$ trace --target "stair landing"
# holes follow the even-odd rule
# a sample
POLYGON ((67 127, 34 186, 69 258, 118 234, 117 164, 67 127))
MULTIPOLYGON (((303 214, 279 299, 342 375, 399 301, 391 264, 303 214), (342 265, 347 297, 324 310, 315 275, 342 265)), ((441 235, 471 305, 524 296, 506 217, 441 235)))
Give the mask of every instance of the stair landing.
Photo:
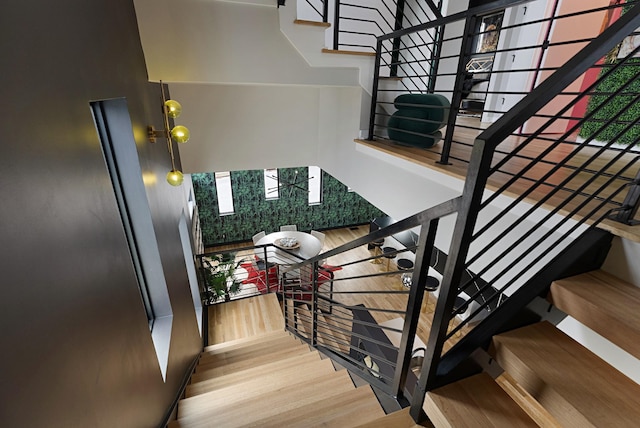
POLYGON ((281 307, 275 294, 271 293, 244 299, 236 300, 220 304, 209 306, 209 344, 213 345, 246 337, 255 336, 274 331, 284 329, 284 320, 281 307))

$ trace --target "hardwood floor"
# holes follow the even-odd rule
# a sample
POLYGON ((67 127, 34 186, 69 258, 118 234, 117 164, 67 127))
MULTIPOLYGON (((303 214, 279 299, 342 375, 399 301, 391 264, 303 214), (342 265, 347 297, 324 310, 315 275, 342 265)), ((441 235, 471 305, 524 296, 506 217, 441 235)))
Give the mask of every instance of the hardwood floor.
MULTIPOLYGON (((374 319, 379 323, 404 316, 408 298, 407 289, 403 287, 394 260, 390 261, 389 275, 384 274, 386 270, 386 261, 381 264, 373 264, 368 261, 351 264, 335 272, 334 293, 333 298, 344 305, 353 306, 362 304, 369 308, 403 312, 399 313, 372 312, 374 319), (342 281, 339 279, 361 276, 369 277, 342 281), (379 276, 369 276, 373 274, 383 274, 379 276)), ((323 231, 325 236, 324 252, 368 234, 368 224, 356 227, 342 228, 323 231)), ((425 294, 418 325, 417 335, 423 342, 427 342, 431 326, 435 300, 432 295, 427 301, 425 294)), ((210 318, 210 338, 216 343, 222 337, 231 339, 240 337, 245 332, 237 331, 237 327, 230 327, 231 331, 224 330, 223 315, 217 314, 210 318)), ((373 253, 364 245, 351 251, 333 257, 326 261, 328 265, 340 266, 371 257, 373 253)), ((321 323, 336 325, 340 328, 350 330, 352 325, 347 321, 325 316, 320 319, 321 323)), ((222 248, 226 250, 244 247, 247 243, 240 243, 219 247, 208 248, 207 251, 218 251, 222 248)), ((457 338, 461 337, 466 331, 466 326, 447 343, 445 351, 455 344, 457 338)), ((309 317, 303 313, 300 317, 300 323, 303 330, 309 317)), ((457 323, 455 319, 450 326, 452 327, 457 323)), ((324 325, 325 331, 332 328, 324 325)), ((210 312, 214 308, 223 304, 211 307, 210 312)), ((310 332, 310 325, 305 328, 310 332)), ((234 321, 231 325, 239 324, 234 321)))

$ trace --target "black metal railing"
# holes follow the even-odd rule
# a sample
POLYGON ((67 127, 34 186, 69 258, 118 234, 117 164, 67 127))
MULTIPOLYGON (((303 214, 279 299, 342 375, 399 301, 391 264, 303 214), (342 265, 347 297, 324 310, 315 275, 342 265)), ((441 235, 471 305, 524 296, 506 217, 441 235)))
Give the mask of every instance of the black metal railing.
MULTIPOLYGON (((444 164, 451 164, 455 170, 464 172, 468 166, 475 138, 563 65, 593 38, 561 39, 549 30, 558 25, 578 25, 581 21, 615 15, 622 5, 587 10, 539 19, 535 17, 516 23, 527 6, 518 4, 504 11, 501 2, 489 5, 380 37, 369 133, 369 140, 390 141, 390 135, 402 144, 422 144, 444 164), (418 32, 440 27, 447 36, 440 40, 440 49, 451 54, 440 55, 435 74, 414 73, 410 64, 397 64, 401 80, 390 82, 378 78, 390 74, 390 66, 384 62, 385 42, 414 31, 418 32), (396 96, 407 94, 439 94, 451 101, 450 105, 434 106, 431 110, 442 110, 434 120, 405 115, 405 104, 394 102, 396 96), (500 31, 494 34, 495 45, 487 53, 471 52, 490 31, 479 31, 478 22, 485 16, 494 16, 498 12, 506 16, 500 31), (519 34, 538 34, 545 37, 540 43, 536 37, 530 37, 535 43, 525 43, 519 34), (445 127, 435 133, 430 125, 436 122, 445 127), (461 29, 464 23, 465 32, 455 32, 448 30, 454 25, 461 29)), ((563 151, 583 151, 605 133, 608 142, 621 141, 633 145, 635 110, 633 99, 637 74, 634 53, 627 52, 626 58, 618 58, 616 48, 592 64, 586 72, 557 94, 554 101, 537 111, 527 109, 531 116, 507 136, 496 149, 493 162, 499 162, 489 184, 500 183, 505 175, 513 177, 514 165, 535 161, 538 171, 529 171, 514 178, 523 186, 538 181, 540 168, 554 169, 554 174, 547 176, 547 187, 553 188, 558 177, 576 172, 575 161, 559 162, 563 151), (619 101, 618 105, 601 101, 608 98, 619 101), (610 113, 615 109, 619 110, 615 116, 610 113), (615 134, 626 125, 628 129, 615 134), (536 156, 543 150, 546 156, 536 156)), ((637 207, 638 195, 633 186, 626 199, 623 194, 614 202, 620 206, 637 207)), ((633 222, 638 209, 628 208, 616 217, 625 222, 633 222)), ((630 183, 635 177, 623 175, 620 180, 630 183)), ((597 173, 594 168, 585 168, 580 173, 597 173)), ((619 148, 613 144, 609 144, 608 152, 619 148)), ((580 192, 584 196, 590 196, 588 188, 580 192)), ((570 186, 562 189, 569 192, 574 188, 570 186)))
MULTIPOLYGON (((348 367, 358 369, 375 385, 394 396, 403 396, 428 273, 427 267, 439 218, 446 214, 457 213, 427 344, 424 365, 412 398, 412 415, 417 418, 426 392, 442 384, 447 375, 474 349, 466 343, 480 343, 476 336, 489 337, 500 323, 495 320, 518 311, 549 284, 537 284, 538 274, 574 249, 570 246, 594 226, 612 219, 632 222, 637 212, 640 189, 639 156, 636 146, 640 143, 638 102, 640 72, 639 46, 624 46, 640 25, 640 5, 626 4, 622 14, 597 36, 568 40, 555 40, 547 29, 561 20, 584 19, 591 13, 607 14, 615 6, 527 22, 549 38, 537 45, 493 45, 491 59, 482 58, 470 50, 476 40, 492 30, 477 30, 481 17, 503 10, 506 2, 495 2, 455 15, 443 17, 408 30, 397 31, 378 38, 370 139, 384 139, 389 94, 435 92, 444 94, 452 101, 441 156, 442 163, 462 162, 466 176, 462 197, 437 207, 440 213, 428 210, 290 268, 308 271, 308 293, 306 314, 296 314, 307 324, 302 334, 311 344, 339 359, 348 367), (372 241, 418 225, 421 229, 411 287, 407 296, 401 341, 391 358, 385 352, 388 334, 379 335, 379 319, 362 314, 384 312, 388 308, 360 306, 337 298, 368 293, 359 282, 374 277, 338 271, 332 283, 344 283, 344 289, 327 292, 318 289, 320 259, 338 257, 372 241), (412 62, 392 64, 388 60, 396 49, 384 50, 388 42, 411 33, 440 29, 438 63, 432 62, 426 68, 437 73, 414 72, 412 62), (485 107, 470 120, 461 120, 464 76, 480 59, 488 74, 486 95, 514 96, 512 108, 485 107), (536 52, 550 56, 551 49, 573 47, 573 54, 553 66, 511 68, 502 61, 515 52, 536 52), (522 90, 502 90, 493 78, 516 75, 507 73, 527 73, 533 84, 522 90), (380 88, 379 76, 389 75, 393 64, 403 78, 395 89, 380 88), (369 341, 385 358, 367 360, 376 362, 377 371, 357 357, 372 356, 368 348, 361 352, 362 341, 369 341), (333 310, 335 327, 319 308, 322 303, 333 310), (447 32, 453 24, 466 28, 462 34, 447 32), (350 340, 336 338, 338 332, 351 332, 350 340), (489 124, 482 122, 486 115, 493 115, 489 124), (392 368, 384 376, 380 367, 392 368), (595 143, 603 135, 607 141, 595 143)), ((524 30, 525 24, 503 25, 503 31, 524 30)), ((362 263, 367 259, 337 265, 344 269, 362 263)), ((508 2, 516 7, 524 2, 508 2)))
POLYGON ((460 202, 456 199, 429 209, 329 251, 302 263, 279 268, 282 281, 286 328, 392 397, 410 397, 417 378, 407 384, 407 378, 416 337, 426 338, 432 312, 423 300, 425 283, 439 283, 439 275, 434 268, 438 261, 431 263, 439 218, 454 213, 460 202), (420 232, 413 243, 402 243, 393 236, 417 228, 420 232), (383 240, 384 251, 373 251, 367 248, 370 243, 383 240), (399 259, 404 259, 407 264, 400 264, 399 259))
MULTIPOLYGON (((458 14, 440 18, 409 30, 397 31, 378 38, 370 139, 383 139, 386 113, 381 93, 421 93, 428 86, 451 99, 451 113, 441 154, 443 162, 464 164, 465 180, 462 195, 305 261, 291 259, 278 264, 278 286, 281 291, 287 329, 395 398, 411 398, 411 414, 417 421, 426 392, 444 384, 453 370, 511 317, 549 286, 539 275, 573 249, 572 244, 591 231, 594 226, 614 219, 632 223, 637 212, 640 189, 639 118, 640 68, 639 47, 619 48, 640 26, 640 4, 626 4, 622 14, 595 38, 566 41, 549 40, 537 46, 496 47, 489 76, 506 75, 508 67, 495 69, 499 54, 540 48, 548 53, 552 46, 576 46, 575 54, 555 66, 538 68, 532 89, 523 91, 486 90, 487 94, 517 95, 518 99, 510 109, 483 109, 483 113, 495 114, 492 124, 483 124, 480 116, 472 123, 460 119, 461 75, 474 57, 468 51, 474 39, 488 31, 475 31, 480 17, 497 12, 506 3, 499 1, 458 14), (406 37, 410 32, 437 30, 441 37, 437 40, 438 62, 431 61, 425 69, 410 76, 392 91, 379 87, 380 68, 386 67, 390 76, 393 47, 383 52, 383 42, 406 37), (381 253, 370 253, 366 245, 384 238, 384 245, 391 246, 396 233, 412 230, 419 232, 415 245, 397 245, 381 253), (409 369, 418 338, 426 342, 423 366, 415 383, 409 369), (435 242, 449 242, 444 267, 437 274, 434 270, 435 242), (405 271, 389 267, 392 259, 411 258, 414 268, 405 271), (453 230, 439 227, 441 218, 455 215, 453 230), (449 34, 448 26, 455 24, 466 29, 463 34, 449 34), (426 301, 437 296, 433 311, 426 301), (457 54, 444 55, 457 45, 457 54), (442 279, 435 288, 430 278, 442 279), (372 262, 383 260, 384 269, 372 262), (606 134, 607 141, 593 143, 606 134), (411 278, 403 284, 405 274, 411 278)), ((398 56, 398 76, 413 72, 398 56)), ((535 20, 542 35, 552 20, 535 20)), ((553 19, 585 18, 582 12, 553 19)), ((265 267, 268 271, 269 253, 263 247, 265 267)), ((527 67, 514 71, 532 73, 527 67)))
MULTIPOLYGON (((333 40, 332 45, 333 50, 344 50, 375 53, 376 38, 381 35, 404 28, 411 27, 428 20, 441 17, 441 1, 435 3, 431 0, 416 3, 403 0, 331 1, 327 0, 305 0, 302 4, 303 14, 316 17, 324 22, 332 23, 333 40)), ((407 42, 400 37, 390 42, 388 49, 394 55, 387 61, 391 64, 398 62, 398 56, 405 55, 404 61, 413 61, 419 68, 425 57, 412 57, 412 51, 401 52, 399 48, 407 42)), ((434 43, 435 34, 427 32, 423 34, 413 34, 409 36, 409 44, 421 44, 426 46, 434 43)))

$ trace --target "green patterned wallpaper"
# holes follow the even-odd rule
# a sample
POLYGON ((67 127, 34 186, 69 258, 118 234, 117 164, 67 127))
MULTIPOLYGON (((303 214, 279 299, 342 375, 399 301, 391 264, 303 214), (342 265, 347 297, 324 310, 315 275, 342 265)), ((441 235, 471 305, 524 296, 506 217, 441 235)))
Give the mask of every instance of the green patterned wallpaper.
MULTIPOLYGON (((623 43, 620 43, 607 55, 605 65, 600 72, 602 79, 595 88, 596 93, 603 93, 603 95, 594 95, 590 98, 587 109, 587 114, 597 110, 591 119, 585 122, 580 131, 579 135, 585 139, 593 137, 597 140, 605 142, 612 141, 619 144, 628 145, 640 145, 640 127, 637 123, 640 112, 640 105, 635 98, 640 91, 640 59, 637 54, 617 69, 609 73, 610 69, 618 63, 618 53, 623 43), (623 91, 615 96, 610 95, 624 87, 623 91), (616 120, 608 124, 614 117, 616 120)), ((623 14, 633 7, 636 0, 628 1, 623 8, 623 14)))
MULTIPOLYGON (((213 173, 192 174, 195 197, 199 212, 204 244, 208 247, 224 243, 247 241, 256 233, 263 230, 268 233, 276 231, 284 224, 296 224, 299 230, 324 229, 367 223, 373 218, 386 215, 355 192, 348 192, 346 186, 326 172, 322 171, 322 204, 309 206, 307 191, 282 189, 278 199, 266 200, 264 192, 264 176, 262 170, 231 171, 231 181, 235 214, 220 216, 214 177, 213 173)), ((278 169, 279 179, 284 183, 293 182, 296 169, 298 173, 297 183, 302 183, 302 187, 307 188, 308 169, 304 167, 278 169)))

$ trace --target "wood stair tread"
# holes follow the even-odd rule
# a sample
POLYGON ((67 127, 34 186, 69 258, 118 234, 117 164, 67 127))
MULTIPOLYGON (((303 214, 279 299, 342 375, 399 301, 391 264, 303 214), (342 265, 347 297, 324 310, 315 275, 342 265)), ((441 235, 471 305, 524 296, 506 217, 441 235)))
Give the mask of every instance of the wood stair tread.
POLYGON ((269 340, 272 338, 277 337, 290 336, 290 334, 284 330, 276 330, 257 335, 240 338, 217 344, 208 346, 203 349, 203 353, 209 353, 214 354, 218 352, 222 352, 244 346, 251 346, 251 344, 269 340))
POLYGON ((327 22, 319 21, 308 20, 294 19, 294 24, 311 26, 318 27, 328 28, 331 27, 331 24, 327 22))
POLYGON ((291 370, 283 372, 279 371, 268 373, 263 373, 260 377, 253 379, 253 383, 249 388, 243 383, 238 383, 224 387, 219 389, 180 400, 179 412, 187 412, 193 407, 198 407, 198 403, 207 402, 212 405, 218 401, 228 401, 232 396, 240 400, 247 400, 259 393, 267 393, 279 388, 285 387, 290 384, 296 384, 304 380, 308 380, 328 374, 332 375, 336 373, 329 359, 315 361, 311 370, 307 364, 301 365, 309 370, 302 372, 296 369, 295 365, 291 370))
POLYGON ((288 371, 292 368, 313 367, 311 364, 321 360, 318 351, 281 359, 262 365, 248 368, 232 373, 192 383, 185 388, 185 396, 186 398, 208 392, 228 386, 235 385, 247 381, 253 382, 257 377, 267 373, 276 373, 280 372, 284 375, 288 375, 288 371))
POLYGON ((541 322, 493 337, 491 352, 500 365, 563 426, 636 426, 640 417, 640 386, 549 323, 541 322))
POLYGON ((269 360, 271 355, 278 355, 290 349, 294 349, 298 348, 309 349, 308 345, 307 345, 297 341, 290 342, 288 341, 284 343, 274 343, 273 345, 263 348, 256 348, 255 352, 244 352, 227 356, 221 356, 220 358, 212 359, 206 359, 197 365, 195 371, 197 373, 216 367, 238 363, 247 360, 253 360, 256 358, 263 358, 267 363, 269 360))
POLYGON ((373 52, 358 51, 346 50, 337 50, 333 49, 323 48, 321 53, 338 54, 347 55, 366 56, 375 57, 377 53, 373 52))
POLYGON ((194 373, 192 376, 192 382, 197 382, 217 376, 233 373, 245 369, 266 364, 272 361, 296 355, 303 355, 310 352, 309 347, 303 344, 301 344, 293 348, 289 348, 270 353, 268 356, 262 355, 255 355, 254 357, 219 366, 213 364, 207 365, 205 369, 194 373))
POLYGON ((286 348, 298 346, 303 343, 288 334, 287 336, 277 337, 244 346, 238 347, 231 349, 220 350, 215 353, 202 353, 199 360, 199 365, 205 365, 213 363, 220 363, 231 362, 252 356, 258 353, 264 354, 286 348))
POLYGON ((475 428, 484 427, 534 427, 538 426, 498 385, 487 373, 481 373, 431 391, 427 394, 423 408, 435 427, 475 428))
POLYGON ((355 428, 406 428, 427 427, 432 428, 435 426, 429 421, 419 424, 417 424, 409 414, 410 408, 406 408, 389 414, 377 419, 359 425, 355 428))
POLYGON ((351 379, 346 371, 334 371, 330 360, 322 360, 316 363, 316 368, 303 370, 294 370, 290 376, 271 375, 267 374, 251 382, 234 385, 181 400, 178 407, 178 420, 184 422, 189 421, 208 420, 214 416, 216 427, 225 426, 225 420, 232 426, 242 425, 241 421, 263 416, 266 411, 280 412, 303 405, 311 401, 316 401, 324 397, 354 388, 351 379))
POLYGON ((213 305, 208 307, 209 317, 209 326, 208 343, 213 345, 245 337, 259 335, 276 330, 284 330, 284 319, 280 304, 274 292, 248 298, 235 300, 221 304, 213 305))
POLYGON ((598 270, 555 281, 551 285, 550 297, 554 305, 571 316, 636 357, 640 359, 640 313, 637 309, 640 305, 640 289, 604 271, 598 270))
POLYGON ((357 388, 324 398, 304 407, 299 407, 264 418, 255 421, 256 425, 262 427, 314 427, 318 426, 339 428, 352 425, 354 421, 370 421, 384 416, 384 412, 371 388, 367 386, 357 388))

